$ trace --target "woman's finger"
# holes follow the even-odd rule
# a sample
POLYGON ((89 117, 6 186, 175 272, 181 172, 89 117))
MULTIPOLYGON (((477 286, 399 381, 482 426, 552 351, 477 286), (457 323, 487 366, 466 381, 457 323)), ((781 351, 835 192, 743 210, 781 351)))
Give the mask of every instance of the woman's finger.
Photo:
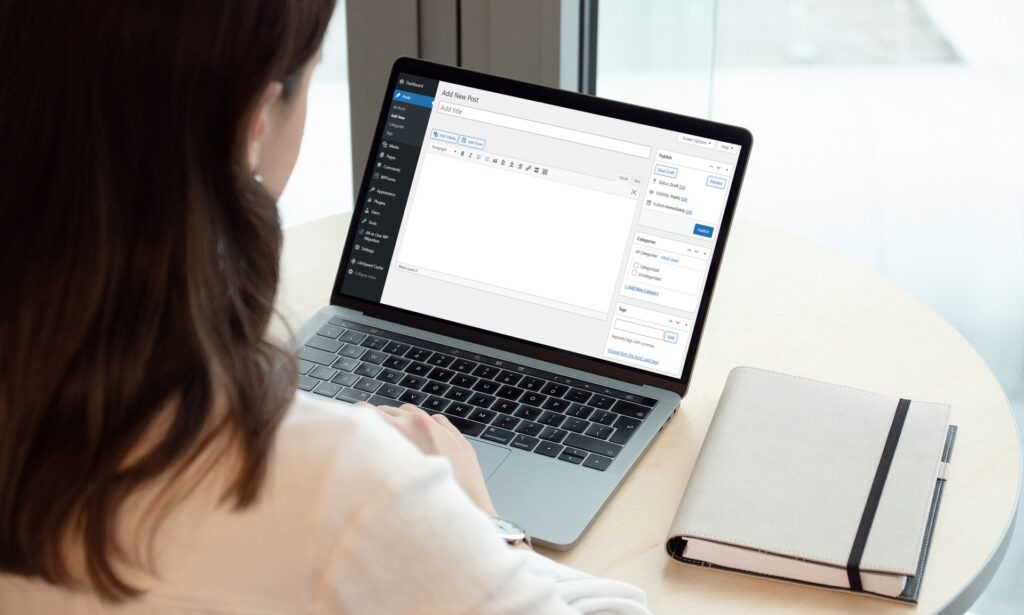
POLYGON ((461 434, 458 430, 448 419, 445 415, 441 414, 436 414, 432 416, 433 420, 450 431, 461 434))
POLYGON ((376 409, 383 414, 391 417, 398 418, 408 414, 408 411, 403 410, 399 408, 391 406, 377 406, 376 409))
POLYGON ((421 408, 412 404, 406 403, 399 407, 407 412, 418 413, 425 413, 425 411, 421 408))

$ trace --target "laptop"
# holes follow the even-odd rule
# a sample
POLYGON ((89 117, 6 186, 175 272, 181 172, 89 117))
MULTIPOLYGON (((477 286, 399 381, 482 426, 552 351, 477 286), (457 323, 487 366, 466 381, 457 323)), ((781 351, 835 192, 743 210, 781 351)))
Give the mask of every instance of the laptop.
POLYGON ((575 544, 675 412, 687 390, 751 145, 751 136, 745 129, 402 57, 392 69, 330 301, 296 333, 301 389, 327 398, 380 405, 415 404, 430 413, 443 413, 473 444, 497 512, 521 525, 538 545, 566 550, 575 544))

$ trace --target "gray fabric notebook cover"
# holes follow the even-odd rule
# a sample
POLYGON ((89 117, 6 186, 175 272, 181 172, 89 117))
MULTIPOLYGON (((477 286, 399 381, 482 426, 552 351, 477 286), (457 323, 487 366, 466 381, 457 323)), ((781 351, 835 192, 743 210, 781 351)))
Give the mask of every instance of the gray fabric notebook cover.
MULTIPOLYGON (((739 367, 731 371, 670 532, 668 551, 676 559, 701 566, 707 563, 686 560, 682 555, 686 537, 710 540, 845 568, 900 398, 748 367, 739 367)), ((927 552, 927 544, 936 516, 955 428, 949 425, 949 406, 911 400, 858 569, 911 576, 900 600, 916 601, 927 552)))

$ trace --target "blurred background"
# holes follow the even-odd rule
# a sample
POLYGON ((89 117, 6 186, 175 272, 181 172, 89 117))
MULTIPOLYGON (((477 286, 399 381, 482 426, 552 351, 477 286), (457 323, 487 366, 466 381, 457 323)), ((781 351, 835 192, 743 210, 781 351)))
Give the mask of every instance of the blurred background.
MULTIPOLYGON (((1024 2, 1005 0, 604 0, 583 3, 593 12, 576 35, 591 42, 590 83, 568 85, 602 96, 747 127, 754 134, 755 144, 737 215, 814 241, 872 269, 919 298, 955 326, 988 362, 1010 399, 1019 424, 1024 417, 1024 113, 1024 2)), ((349 80, 351 47, 346 20, 368 8, 341 5, 328 32, 323 61, 314 76, 305 138, 296 171, 279 204, 283 225, 290 226, 352 209, 353 168, 360 168, 363 148, 353 144, 352 124, 365 131, 349 106, 368 85, 349 80)), ((978 615, 1024 613, 1024 532, 1019 515, 1015 539, 997 576, 971 610, 978 615)), ((548 7, 552 0, 532 0, 524 4, 548 7)), ((460 64, 473 65, 460 46, 460 64)), ((418 7, 443 3, 420 0, 418 7)))

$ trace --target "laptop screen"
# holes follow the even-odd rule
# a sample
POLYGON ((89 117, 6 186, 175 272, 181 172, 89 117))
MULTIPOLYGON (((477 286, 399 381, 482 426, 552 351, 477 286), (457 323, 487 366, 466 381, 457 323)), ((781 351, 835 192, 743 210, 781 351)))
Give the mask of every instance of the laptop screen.
POLYGON ((340 279, 341 294, 450 321, 670 377, 681 376, 702 297, 739 154, 739 145, 410 74, 398 73, 380 141, 375 143, 367 191, 356 206, 352 249, 340 279))

